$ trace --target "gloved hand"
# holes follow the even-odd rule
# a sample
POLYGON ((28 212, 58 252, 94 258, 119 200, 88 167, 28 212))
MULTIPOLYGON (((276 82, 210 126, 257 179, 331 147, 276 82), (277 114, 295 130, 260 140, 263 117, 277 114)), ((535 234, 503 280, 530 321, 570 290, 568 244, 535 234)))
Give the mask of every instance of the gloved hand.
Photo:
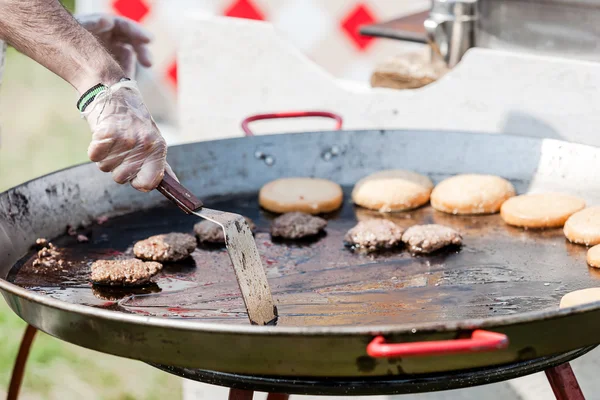
POLYGON ((108 14, 89 14, 76 17, 79 23, 87 30, 96 36, 96 37, 109 51, 114 56, 121 67, 128 77, 133 78, 135 72, 136 58, 144 67, 149 67, 152 65, 151 54, 147 45, 151 42, 151 37, 150 33, 137 23, 128 19, 108 14))
POLYGON ((88 150, 88 155, 91 161, 96 162, 100 170, 107 172, 112 172, 113 178, 116 182, 122 184, 130 182, 132 186, 138 190, 146 192, 156 188, 164 176, 165 170, 175 177, 171 169, 166 162, 167 146, 157 127, 144 103, 136 84, 132 80, 113 85, 107 90, 99 94, 87 108, 83 114, 86 118, 92 131, 92 141, 88 150))

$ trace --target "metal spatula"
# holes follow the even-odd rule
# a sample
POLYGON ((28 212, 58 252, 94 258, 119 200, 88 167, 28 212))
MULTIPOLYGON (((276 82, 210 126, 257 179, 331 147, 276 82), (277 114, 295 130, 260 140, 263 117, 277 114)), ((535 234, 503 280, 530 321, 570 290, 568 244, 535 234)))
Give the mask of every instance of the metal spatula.
POLYGON ((192 214, 215 223, 222 227, 224 231, 226 246, 229 254, 248 314, 251 323, 258 325, 272 325, 276 323, 277 317, 277 312, 263 266, 252 233, 245 220, 241 215, 214 210, 203 207, 203 203, 172 177, 166 174, 163 180, 156 189, 188 214, 192 214))

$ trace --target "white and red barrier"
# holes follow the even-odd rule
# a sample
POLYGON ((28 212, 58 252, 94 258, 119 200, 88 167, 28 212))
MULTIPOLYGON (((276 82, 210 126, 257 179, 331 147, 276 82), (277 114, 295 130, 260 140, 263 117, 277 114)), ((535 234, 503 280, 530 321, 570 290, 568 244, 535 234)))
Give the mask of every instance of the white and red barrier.
MULTIPOLYGON (((200 12, 216 16, 227 16, 268 21, 285 37, 303 53, 335 77, 367 81, 376 63, 389 56, 410 49, 419 48, 416 44, 359 36, 358 30, 361 25, 367 24, 428 9, 430 2, 426 0, 77 0, 77 13, 110 12, 125 16, 141 23, 153 33, 155 40, 152 46, 155 65, 152 71, 152 78, 165 102, 174 103, 176 99, 177 77, 177 50, 183 24, 187 14, 200 12)), ((155 109, 161 105, 151 105, 155 109)))

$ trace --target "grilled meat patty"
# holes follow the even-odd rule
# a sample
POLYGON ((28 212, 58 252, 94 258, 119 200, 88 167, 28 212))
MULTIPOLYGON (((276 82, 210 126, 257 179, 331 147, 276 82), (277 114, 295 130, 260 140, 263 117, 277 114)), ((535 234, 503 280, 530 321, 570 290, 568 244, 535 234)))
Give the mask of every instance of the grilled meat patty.
POLYGON ((447 246, 452 245, 458 246, 462 244, 462 237, 458 232, 451 228, 445 226, 434 224, 427 225, 416 225, 407 229, 402 236, 402 240, 408 247, 412 253, 425 254, 433 252, 447 246))
POLYGON ((93 283, 97 284, 115 286, 140 286, 151 282, 151 278, 159 272, 162 268, 162 264, 151 261, 147 262, 137 259, 132 258, 121 260, 98 260, 93 263, 91 267, 91 279, 93 283))
POLYGON ((186 258, 195 250, 197 243, 195 237, 191 235, 182 233, 170 233, 152 236, 135 244, 133 250, 136 257, 148 261, 171 262, 179 261, 186 258))
POLYGON ((356 251, 365 252, 374 252, 382 250, 391 249, 397 247, 401 244, 403 229, 387 219, 372 219, 359 222, 356 226, 349 230, 345 236, 344 240, 346 244, 356 251))
POLYGON ((305 238, 314 236, 323 231, 327 224, 325 219, 301 212, 291 212, 282 215, 274 219, 271 226, 271 235, 276 238, 292 239, 292 240, 305 238))

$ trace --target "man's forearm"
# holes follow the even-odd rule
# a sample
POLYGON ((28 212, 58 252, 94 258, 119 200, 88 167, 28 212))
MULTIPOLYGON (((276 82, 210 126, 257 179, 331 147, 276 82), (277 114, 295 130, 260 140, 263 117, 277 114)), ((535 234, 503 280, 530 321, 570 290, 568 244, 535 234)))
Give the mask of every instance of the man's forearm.
POLYGON ((19 51, 33 59, 64 79, 77 89, 80 94, 100 82, 109 85, 115 83, 124 76, 124 72, 113 58, 96 39, 93 35, 84 29, 57 0, 0 0, 0 38, 14 47, 19 51))

